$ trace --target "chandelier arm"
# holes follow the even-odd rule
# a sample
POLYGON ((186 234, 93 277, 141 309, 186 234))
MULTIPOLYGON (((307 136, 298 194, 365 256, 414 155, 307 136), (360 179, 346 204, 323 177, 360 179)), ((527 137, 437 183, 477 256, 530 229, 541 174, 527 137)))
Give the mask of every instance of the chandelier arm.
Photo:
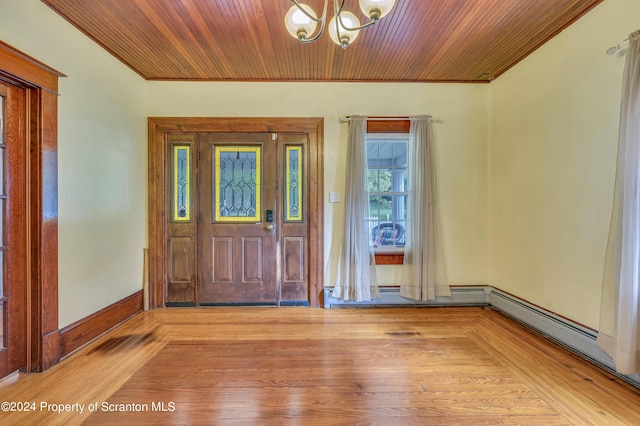
POLYGON ((340 42, 339 45, 345 51, 349 44, 343 44, 341 35, 340 30, 340 26, 342 25, 341 14, 342 10, 344 6, 345 0, 340 1, 338 0, 334 0, 334 16, 339 19, 335 19, 335 24, 337 37, 340 42), (340 3, 340 6, 337 5, 340 3))
POLYGON ((355 31, 363 29, 373 25, 378 21, 371 20, 365 24, 362 25, 357 27, 352 28, 347 26, 342 22, 342 18, 340 14, 338 15, 337 15, 340 22, 340 24, 345 30, 350 31, 355 31))
POLYGON ((328 0, 325 0, 323 8, 323 12, 320 18, 315 18, 311 15, 305 10, 300 5, 297 0, 291 0, 292 3, 302 12, 308 17, 312 20, 321 24, 318 33, 314 37, 310 38, 306 38, 303 40, 298 40, 304 44, 312 43, 318 40, 323 33, 325 28, 327 8, 328 4, 328 0))
POLYGON ((306 16, 310 19, 316 22, 321 22, 325 20, 326 18, 327 0, 325 0, 325 2, 323 14, 320 18, 315 18, 304 9, 300 5, 297 0, 291 0, 292 3, 306 16))
MULTIPOLYGON (((334 13, 341 25, 345 30, 350 31, 355 31, 366 28, 376 23, 377 19, 376 21, 370 19, 366 24, 356 27, 352 28, 347 26, 343 23, 341 14, 344 8, 345 0, 334 0, 334 13)), ((337 29, 338 35, 340 34, 339 28, 337 29)))
POLYGON ((323 33, 324 32, 326 20, 324 18, 321 22, 321 24, 320 29, 316 35, 312 38, 301 40, 299 41, 304 44, 305 44, 314 42, 318 40, 323 33))

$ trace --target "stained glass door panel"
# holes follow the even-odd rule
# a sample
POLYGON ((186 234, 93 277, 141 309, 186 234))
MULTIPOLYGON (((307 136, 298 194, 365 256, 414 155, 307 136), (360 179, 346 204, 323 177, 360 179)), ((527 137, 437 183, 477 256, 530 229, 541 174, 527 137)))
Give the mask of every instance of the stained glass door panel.
POLYGON ((215 145, 214 150, 212 169, 216 170, 213 179, 214 217, 216 222, 261 222, 261 179, 262 175, 261 158, 262 146, 235 146, 215 145))

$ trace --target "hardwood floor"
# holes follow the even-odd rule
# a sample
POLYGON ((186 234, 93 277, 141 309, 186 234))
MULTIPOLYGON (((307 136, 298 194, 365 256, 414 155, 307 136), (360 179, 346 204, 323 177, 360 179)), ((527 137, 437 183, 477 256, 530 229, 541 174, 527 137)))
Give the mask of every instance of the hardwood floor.
POLYGON ((0 388, 0 400, 16 402, 12 408, 34 408, 27 412, 0 412, 0 424, 261 424, 421 424, 640 425, 640 392, 489 308, 399 308, 371 309, 246 308, 174 309, 145 311, 43 373, 23 375, 0 388))

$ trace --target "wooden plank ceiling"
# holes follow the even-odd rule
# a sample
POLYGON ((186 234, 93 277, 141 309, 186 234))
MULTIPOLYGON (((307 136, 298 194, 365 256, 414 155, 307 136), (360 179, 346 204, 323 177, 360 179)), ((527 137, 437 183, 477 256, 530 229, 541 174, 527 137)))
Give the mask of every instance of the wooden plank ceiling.
MULTIPOLYGON (((603 0, 397 0, 394 9, 377 24, 367 29, 345 50, 332 43, 327 33, 316 43, 303 45, 286 33, 283 18, 292 3, 288 0, 41 0, 85 34, 144 78, 150 80, 276 81, 488 82, 499 76, 603 0)), ((355 0, 347 0, 344 6, 365 21, 355 0)), ((319 14, 322 9, 322 0, 307 0, 308 4, 319 14)))

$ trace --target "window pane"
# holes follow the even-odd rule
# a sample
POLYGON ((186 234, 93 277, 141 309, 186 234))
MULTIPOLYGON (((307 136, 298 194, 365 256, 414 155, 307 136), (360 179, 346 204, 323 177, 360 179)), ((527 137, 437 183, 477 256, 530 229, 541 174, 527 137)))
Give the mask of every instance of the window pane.
POLYGON ((0 300, 0 348, 6 348, 5 339, 5 332, 4 334, 5 327, 4 322, 5 316, 6 304, 4 301, 0 300))
POLYGON ((303 221, 303 194, 302 190, 303 186, 302 177, 302 146, 287 146, 285 149, 285 177, 286 181, 285 192, 285 221, 303 221))
POLYGON ((378 197, 379 201, 378 203, 379 211, 379 215, 378 215, 381 220, 393 220, 392 213, 392 201, 393 197, 390 195, 386 195, 378 197))
POLYGON ((0 96, 0 144, 1 144, 5 143, 4 138, 4 120, 5 102, 5 98, 2 96, 0 96))
POLYGON ((367 172, 367 187, 369 192, 379 192, 378 179, 378 173, 377 169, 369 169, 367 172))
POLYGON ((379 167, 378 156, 378 142, 376 141, 374 142, 367 142, 367 155, 368 167, 371 168, 377 168, 379 167))
POLYGON ((394 167, 407 167, 407 141, 397 141, 394 145, 394 167))
POLYGON ((393 173, 391 169, 379 169, 378 172, 379 188, 379 192, 391 192, 393 189, 393 173))
POLYGON ((391 192, 407 192, 407 168, 401 168, 399 169, 393 169, 392 174, 391 181, 392 179, 391 186, 391 192))
POLYGON ((372 229, 372 245, 375 247, 385 247, 404 246, 405 227, 398 223, 388 222, 381 222, 372 229))
POLYGON ((375 195, 370 195, 369 198, 369 215, 371 220, 378 220, 380 217, 380 207, 379 209, 380 201, 380 197, 379 197, 375 195))
POLYGON ((0 195, 5 195, 5 183, 4 170, 5 168, 4 161, 6 154, 6 148, 1 146, 0 147, 0 195))
POLYGON ((380 162, 379 167, 393 167, 394 149, 394 143, 391 141, 379 141, 379 158, 380 162))
POLYGON ((6 99, 2 96, 0 96, 0 195, 5 195, 5 182, 4 173, 5 165, 4 163, 6 154, 4 145, 6 141, 5 115, 6 99))
POLYGON ((191 220, 191 147, 188 145, 173 145, 172 151, 172 221, 187 222, 191 220))
POLYGON ((379 221, 373 220, 368 220, 367 223, 367 228, 369 234, 370 244, 370 245, 374 245, 375 239, 377 235, 378 225, 379 225, 379 221))
MULTIPOLYGON (((2 250, 0 250, 0 348, 6 348, 6 331, 7 308, 5 278, 5 274, 6 270, 5 265, 6 251, 4 234, 6 217, 5 209, 7 204, 5 197, 0 200, 0 246, 2 246, 2 250)), ((5 121, 6 111, 6 99, 0 95, 0 195, 5 195, 5 166, 6 150, 4 144, 7 143, 5 121)))
POLYGON ((396 220, 407 220, 407 203, 408 195, 394 195, 392 199, 392 204, 391 208, 392 212, 391 215, 391 219, 396 220))
POLYGON ((407 226, 407 222, 405 221, 399 221, 395 223, 398 229, 398 233, 396 237, 395 245, 398 247, 404 247, 405 245, 406 233, 408 229, 407 226))
POLYGON ((261 218, 261 190, 260 186, 261 176, 261 147, 239 147, 215 146, 214 163, 215 174, 213 187, 214 207, 214 216, 216 221, 223 222, 232 222, 245 221, 259 222, 261 218))
POLYGON ((5 243, 4 233, 5 225, 5 212, 6 200, 4 199, 0 199, 0 246, 3 246, 5 243))

